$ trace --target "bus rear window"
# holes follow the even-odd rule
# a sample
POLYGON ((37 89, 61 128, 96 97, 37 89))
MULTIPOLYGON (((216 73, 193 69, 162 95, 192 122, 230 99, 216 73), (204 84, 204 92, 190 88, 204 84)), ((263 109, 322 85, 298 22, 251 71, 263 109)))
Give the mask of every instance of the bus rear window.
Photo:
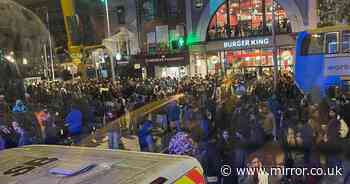
POLYGON ((343 32, 342 41, 342 51, 345 53, 349 53, 350 51, 350 31, 345 31, 343 32))
POLYGON ((302 46, 302 55, 304 56, 311 55, 315 55, 322 54, 324 51, 324 34, 313 34, 309 36, 308 36, 307 40, 306 38, 302 46))
POLYGON ((338 53, 338 33, 336 32, 332 33, 327 33, 326 36, 326 50, 327 54, 334 54, 338 53))

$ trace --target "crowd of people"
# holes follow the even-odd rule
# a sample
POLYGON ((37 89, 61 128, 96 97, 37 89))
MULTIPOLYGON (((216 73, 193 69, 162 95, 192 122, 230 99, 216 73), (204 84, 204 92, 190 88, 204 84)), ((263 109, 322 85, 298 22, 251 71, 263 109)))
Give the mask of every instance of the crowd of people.
POLYGON ((41 143, 52 144, 69 144, 69 141, 78 141, 86 135, 102 127, 107 123, 112 121, 146 104, 175 94, 194 89, 196 78, 187 78, 181 81, 173 78, 139 80, 135 79, 125 80, 120 80, 112 82, 107 80, 77 80, 65 82, 59 81, 52 82, 48 81, 37 82, 30 85, 26 86, 25 98, 12 99, 5 96, 0 90, 0 149, 8 148, 30 144, 37 144, 41 143))
MULTIPOLYGON (((140 150, 146 152, 160 152, 179 155, 188 155, 197 158, 203 167, 206 176, 215 178, 211 183, 248 183, 266 183, 259 180, 258 173, 253 176, 239 176, 235 173, 225 177, 220 174, 221 165, 229 165, 233 168, 258 167, 276 167, 282 165, 286 167, 319 167, 332 168, 338 166, 344 168, 344 175, 350 169, 345 158, 350 119, 348 114, 350 106, 349 100, 344 93, 337 91, 333 98, 324 98, 320 100, 307 94, 303 94, 294 83, 292 73, 280 75, 276 86, 272 77, 247 78, 238 76, 223 80, 213 76, 201 77, 187 77, 181 80, 171 78, 119 81, 112 82, 108 81, 82 80, 67 82, 41 82, 26 87, 26 99, 7 99, 4 95, 0 95, 0 149, 8 148, 30 144, 67 144, 67 140, 79 142, 82 136, 108 125, 108 143, 110 149, 122 149, 121 135, 123 127, 138 137, 140 150), (179 98, 150 114, 145 114, 130 126, 130 122, 116 121, 130 112, 152 102, 177 94, 184 94, 179 98), (155 131, 160 138, 160 145, 155 138, 155 131)), ((268 183, 302 184, 325 183, 334 182, 334 178, 324 177, 296 177, 287 175, 282 177, 266 176, 268 183)), ((345 181, 347 177, 340 177, 345 181)))
MULTIPOLYGON (((350 168, 346 149, 349 133, 349 117, 347 113, 350 107, 349 100, 344 93, 338 91, 335 98, 324 98, 320 101, 316 101, 308 95, 302 93, 294 83, 292 74, 284 74, 279 76, 279 80, 274 90, 274 82, 271 77, 263 77, 262 79, 238 80, 231 85, 232 90, 222 87, 216 88, 212 91, 199 89, 199 93, 185 95, 184 99, 168 105, 165 112, 169 126, 163 137, 166 147, 166 153, 192 156, 198 159, 202 165, 206 176, 217 179, 212 183, 245 183, 249 184, 272 183, 306 184, 321 183, 346 183, 350 168), (265 173, 258 173, 253 176, 239 176, 235 173, 224 178, 220 172, 223 165, 229 165, 233 168, 264 167, 313 168, 343 168, 343 176, 292 176, 291 174, 283 176, 268 176, 265 172, 266 179, 263 183, 260 176, 265 173), (222 95, 221 100, 217 100, 220 93, 233 94, 228 96, 222 95)), ((152 151, 153 145, 150 132, 148 139, 143 130, 151 130, 154 125, 149 119, 141 123, 142 131, 139 137, 143 145, 143 151, 152 151)))

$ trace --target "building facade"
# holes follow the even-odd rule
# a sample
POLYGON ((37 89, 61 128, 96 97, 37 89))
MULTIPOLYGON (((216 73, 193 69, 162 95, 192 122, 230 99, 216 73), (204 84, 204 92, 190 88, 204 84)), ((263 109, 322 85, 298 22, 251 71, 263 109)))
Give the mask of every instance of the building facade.
POLYGON ((276 22, 278 65, 280 69, 293 71, 294 57, 295 33, 307 29, 312 23, 308 8, 314 3, 310 1, 278 0, 279 1, 266 0, 193 0, 186 2, 188 39, 190 46, 189 52, 190 58, 190 73, 193 75, 203 75, 219 73, 223 74, 233 72, 243 72, 250 71, 271 72, 273 65, 272 49, 273 45, 272 38, 272 6, 275 5, 275 18, 276 22))
POLYGON ((185 28, 186 22, 185 0, 138 0, 138 14, 139 18, 138 22, 139 28, 139 40, 141 51, 137 58, 137 64, 136 68, 145 76, 161 78, 162 77, 173 77, 180 78, 189 74, 189 60, 185 37, 187 37, 187 33, 185 28))

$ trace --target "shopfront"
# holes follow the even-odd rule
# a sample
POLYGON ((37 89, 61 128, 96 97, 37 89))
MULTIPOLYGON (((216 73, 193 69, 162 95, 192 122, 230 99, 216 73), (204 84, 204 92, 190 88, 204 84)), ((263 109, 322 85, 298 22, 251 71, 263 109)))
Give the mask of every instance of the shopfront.
MULTIPOLYGON (((222 4, 213 15, 207 27, 207 37, 205 42, 195 46, 194 49, 190 50, 191 55, 190 59, 191 63, 191 73, 203 75, 210 74, 225 74, 235 72, 254 72, 258 71, 267 73, 271 73, 274 67, 273 56, 272 20, 272 0, 231 0, 222 4)), ((295 38, 291 33, 291 25, 286 13, 280 5, 277 5, 276 15, 277 49, 278 66, 280 70, 293 71, 294 59, 295 38)))
POLYGON ((189 68, 188 55, 184 54, 180 54, 182 55, 162 55, 157 57, 147 58, 145 60, 145 64, 147 68, 147 75, 150 77, 160 78, 169 77, 175 78, 179 79, 188 75, 189 73, 189 68))

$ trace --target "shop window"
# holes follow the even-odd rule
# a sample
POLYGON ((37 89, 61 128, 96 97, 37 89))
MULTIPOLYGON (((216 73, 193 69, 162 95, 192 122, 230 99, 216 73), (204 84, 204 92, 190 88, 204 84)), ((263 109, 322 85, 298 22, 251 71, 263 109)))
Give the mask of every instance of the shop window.
POLYGON ((326 40, 326 50, 327 54, 334 54, 338 53, 338 33, 327 33, 325 38, 326 40))
POLYGON ((349 53, 350 51, 350 31, 345 31, 343 32, 342 41, 342 51, 346 53, 349 53))
POLYGON ((294 49, 292 48, 280 48, 278 54, 279 65, 283 70, 288 69, 289 69, 291 65, 292 67, 294 64, 294 49))

